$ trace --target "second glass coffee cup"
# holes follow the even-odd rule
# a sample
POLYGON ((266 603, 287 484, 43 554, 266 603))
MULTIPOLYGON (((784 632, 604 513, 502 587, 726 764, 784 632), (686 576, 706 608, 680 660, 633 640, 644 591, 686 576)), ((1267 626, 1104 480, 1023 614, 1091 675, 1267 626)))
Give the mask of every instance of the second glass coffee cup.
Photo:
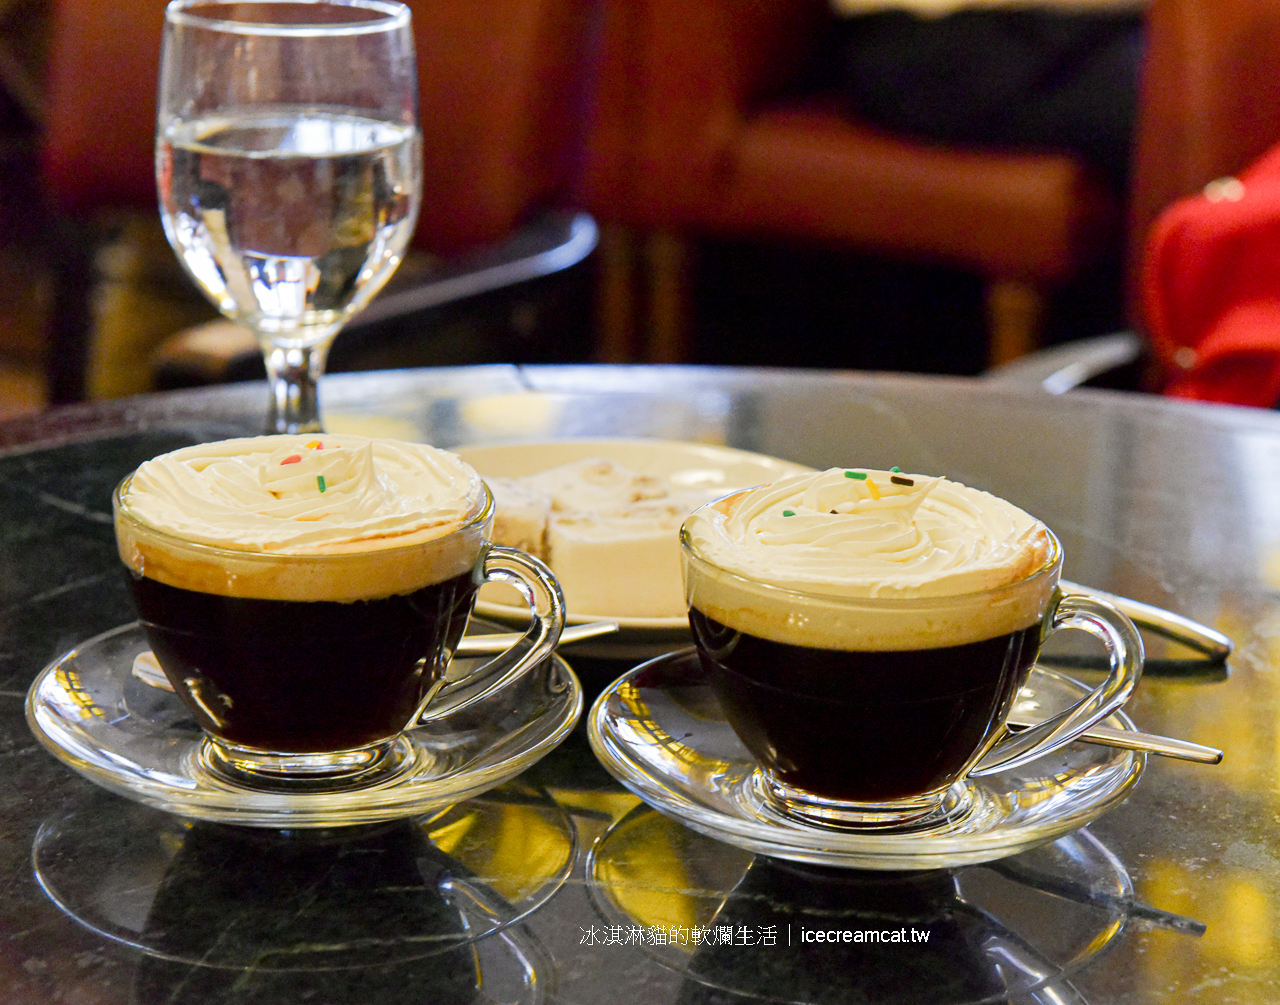
MULTIPOLYGON (((562 594, 549 568, 521 551, 488 543, 495 508, 488 488, 477 477, 456 502, 463 515, 447 532, 398 544, 378 540, 326 550, 291 554, 216 546, 149 523, 129 503, 134 472, 121 483, 113 496, 117 542, 142 624, 160 667, 207 735, 198 755, 214 777, 252 789, 302 792, 340 790, 394 780, 418 756, 403 734, 419 723, 452 714, 501 690, 552 654, 565 618, 562 594), (450 664, 480 584, 490 581, 510 582, 526 597, 535 616, 528 632, 512 649, 462 675, 450 664)), ((320 456, 298 443, 297 454, 281 453, 289 472, 320 456)))
MULTIPOLYGON (((816 584, 800 589, 716 565, 690 530, 694 515, 681 531, 687 600, 697 651, 726 718, 759 765, 753 781, 761 811, 784 822, 859 830, 915 830, 952 824, 972 808, 966 777, 1012 769, 1062 746, 1125 703, 1141 675, 1144 647, 1130 619, 1104 601, 1064 594, 1057 588, 1063 557, 1060 542, 1043 527, 1044 558, 1013 582, 941 596, 846 596, 816 584), (1004 724, 1046 638, 1066 628, 1082 629, 1103 641, 1112 665, 1106 680, 1078 704, 1029 729, 1013 733, 1004 724)), ((731 512, 745 493, 737 493, 702 508, 731 512)))

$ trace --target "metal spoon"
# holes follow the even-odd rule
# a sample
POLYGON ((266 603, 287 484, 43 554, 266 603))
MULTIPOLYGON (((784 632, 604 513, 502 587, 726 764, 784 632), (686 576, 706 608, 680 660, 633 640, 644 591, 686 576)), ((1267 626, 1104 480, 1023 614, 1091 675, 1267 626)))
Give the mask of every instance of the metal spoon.
MULTIPOLYGON (((456 655, 466 656, 500 652, 512 646, 522 637, 522 633, 496 633, 464 636, 455 651, 456 655)), ((172 692, 173 688, 152 652, 148 649, 135 657, 132 668, 133 675, 150 686, 172 692)), ((560 645, 617 631, 619 627, 615 621, 598 621, 580 625, 568 626, 561 631, 560 645)))
MULTIPOLYGON (((461 639, 455 653, 462 656, 497 652, 501 652, 514 644, 522 637, 523 633, 468 634, 461 639)), ((567 626, 562 630, 558 644, 562 645, 618 631, 620 626, 615 621, 597 621, 578 625, 567 626)))
MULTIPOLYGON (((1173 758, 1208 764, 1219 764, 1224 755, 1222 750, 1188 741, 1135 731, 1096 725, 1078 735, 1077 740, 1123 749, 1143 751, 1173 758)), ((1033 720, 1011 717, 1006 724, 1015 729, 1027 728, 1036 724, 1033 720)))
POLYGON ((1091 596, 1108 602, 1123 612, 1136 624, 1164 637, 1183 644, 1216 662, 1224 662, 1233 650, 1234 644, 1228 636, 1209 627, 1164 609, 1062 579, 1060 585, 1064 592, 1091 596))

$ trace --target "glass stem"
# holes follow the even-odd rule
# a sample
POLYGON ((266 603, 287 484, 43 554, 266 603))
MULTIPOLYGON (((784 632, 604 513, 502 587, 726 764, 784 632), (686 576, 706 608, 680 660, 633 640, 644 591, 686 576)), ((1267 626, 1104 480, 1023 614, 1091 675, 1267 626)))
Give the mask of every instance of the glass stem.
POLYGON ((324 371, 327 353, 332 340, 327 340, 317 345, 299 348, 287 348, 270 345, 264 346, 264 356, 270 390, 269 409, 266 426, 267 433, 299 433, 323 431, 319 410, 318 383, 324 371))

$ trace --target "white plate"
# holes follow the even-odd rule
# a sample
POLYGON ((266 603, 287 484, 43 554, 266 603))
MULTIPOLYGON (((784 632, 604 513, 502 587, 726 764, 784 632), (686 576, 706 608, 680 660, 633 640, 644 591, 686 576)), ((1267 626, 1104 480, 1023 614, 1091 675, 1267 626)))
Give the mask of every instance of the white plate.
MULTIPOLYGON (((573 462, 596 457, 611 460, 633 470, 663 477, 682 487, 730 491, 810 470, 807 466, 766 455, 718 445, 655 439, 600 438, 508 443, 494 445, 458 447, 454 449, 483 476, 521 477, 573 462)), ((612 656, 657 645, 662 652, 688 643, 687 616, 652 617, 606 614, 586 609, 571 609, 566 620, 571 624, 602 620, 618 621, 620 632, 586 644, 612 656)), ((476 614, 523 624, 528 618, 525 608, 481 600, 476 604, 476 614)))

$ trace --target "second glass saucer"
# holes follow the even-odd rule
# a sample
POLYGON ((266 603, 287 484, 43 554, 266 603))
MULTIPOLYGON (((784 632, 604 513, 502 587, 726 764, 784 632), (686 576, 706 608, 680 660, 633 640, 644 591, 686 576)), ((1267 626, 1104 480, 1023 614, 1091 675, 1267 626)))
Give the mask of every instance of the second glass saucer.
MULTIPOLYGON (((519 925, 563 887, 577 857, 577 838, 572 819, 546 792, 516 780, 436 814, 355 827, 269 830, 186 820, 136 804, 121 805, 103 791, 88 789, 71 808, 42 822, 31 850, 35 877, 48 896, 67 915, 93 931, 159 959, 204 969, 302 973, 395 966, 413 960, 443 957, 519 925)), ((471 964, 459 968, 464 984, 471 964)))
POLYGON ((344 791, 301 793, 255 791, 228 783, 209 773, 198 753, 204 736, 177 696, 141 681, 132 672, 135 658, 150 647, 142 630, 135 622, 103 633, 60 657, 39 674, 27 694, 27 721, 34 734, 50 752, 81 775, 111 791, 153 807, 190 818, 221 823, 281 828, 328 827, 372 823, 421 814, 479 795, 512 778, 554 749, 574 729, 583 704, 581 684, 557 655, 495 695, 463 711, 405 732, 412 765, 386 782, 344 791))
MULTIPOLYGON (((954 867, 999 859, 1044 844, 1083 826, 1125 798, 1142 774, 1147 759, 1144 753, 1077 743, 1009 772, 968 780, 975 808, 959 821, 933 829, 894 834, 840 830, 785 821, 762 808, 756 782, 759 768, 725 719, 694 652, 690 650, 650 660, 617 679, 596 700, 588 720, 590 743, 600 761, 616 779, 650 805, 700 833, 761 854, 813 864, 862 869, 912 870, 954 867)), ((1014 715, 1035 721, 1074 704, 1091 690, 1065 676, 1036 666, 1015 702, 1014 715)), ((1121 712, 1103 721, 1113 728, 1134 730, 1132 722, 1121 712)))

